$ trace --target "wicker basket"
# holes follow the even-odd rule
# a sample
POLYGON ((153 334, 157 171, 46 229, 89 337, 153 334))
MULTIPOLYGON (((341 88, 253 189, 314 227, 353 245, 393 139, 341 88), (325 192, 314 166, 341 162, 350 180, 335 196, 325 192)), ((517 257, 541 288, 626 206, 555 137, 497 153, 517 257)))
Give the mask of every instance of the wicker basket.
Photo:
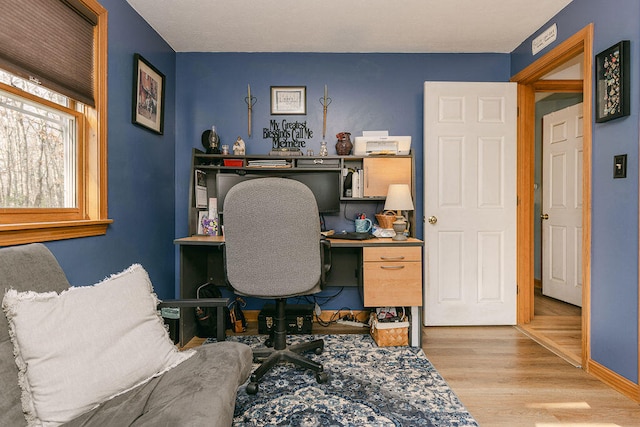
POLYGON ((385 211, 385 212, 378 214, 375 215, 377 221, 381 228, 386 229, 391 229, 393 225, 393 223, 396 219, 396 214, 392 211, 385 211))
POLYGON ((405 316, 402 322, 391 322, 387 323, 378 321, 374 313, 372 313, 370 320, 371 327, 370 332, 378 346, 382 347, 393 346, 409 346, 409 325, 410 325, 405 316))

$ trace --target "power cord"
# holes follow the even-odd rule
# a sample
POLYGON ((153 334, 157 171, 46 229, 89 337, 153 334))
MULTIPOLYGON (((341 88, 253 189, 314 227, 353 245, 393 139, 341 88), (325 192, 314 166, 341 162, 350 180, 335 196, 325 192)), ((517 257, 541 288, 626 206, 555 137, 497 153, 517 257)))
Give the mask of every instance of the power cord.
POLYGON ((316 310, 314 311, 316 322, 320 325, 324 327, 328 327, 332 324, 336 324, 340 320, 344 320, 340 316, 341 311, 348 310, 352 313, 351 309, 348 307, 344 307, 339 310, 335 311, 330 317, 329 321, 324 321, 320 316, 319 307, 316 303, 316 310))
POLYGON ((327 327, 340 321, 351 322, 366 325, 369 321, 370 310, 369 312, 362 311, 366 316, 366 320, 360 320, 350 307, 343 307, 333 313, 328 321, 322 320, 321 315, 322 311, 320 307, 326 304, 340 295, 344 291, 344 287, 341 287, 339 291, 333 295, 327 296, 310 295, 306 296, 299 296, 296 301, 304 301, 315 306, 313 312, 316 321, 320 326, 327 327), (343 315, 342 311, 348 311, 348 313, 343 315))
POLYGON ((339 291, 333 295, 325 296, 312 295, 308 296, 302 296, 298 297, 298 300, 302 299, 308 303, 313 304, 317 304, 323 306, 337 297, 344 291, 344 287, 341 287, 339 291))
POLYGON ((317 323, 324 327, 328 327, 332 324, 340 323, 355 326, 367 326, 369 323, 370 312, 360 312, 365 314, 366 318, 364 321, 360 320, 350 307, 343 307, 338 310, 334 311, 329 320, 330 321, 325 321, 319 317, 319 313, 316 313, 316 319, 317 323), (345 314, 342 312, 349 312, 345 314))

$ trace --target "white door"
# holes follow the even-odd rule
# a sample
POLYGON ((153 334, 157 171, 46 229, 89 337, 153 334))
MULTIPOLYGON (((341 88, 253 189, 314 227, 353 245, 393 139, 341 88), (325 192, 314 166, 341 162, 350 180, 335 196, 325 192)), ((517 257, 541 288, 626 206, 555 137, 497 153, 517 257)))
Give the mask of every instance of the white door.
POLYGON ((542 239, 542 294, 582 307, 582 255, 582 204, 583 124, 583 105, 581 103, 543 116, 543 136, 542 239))
POLYGON ((424 129, 425 235, 425 258, 424 325, 510 325, 516 323, 516 133, 517 84, 512 83, 426 82, 424 101, 424 129))

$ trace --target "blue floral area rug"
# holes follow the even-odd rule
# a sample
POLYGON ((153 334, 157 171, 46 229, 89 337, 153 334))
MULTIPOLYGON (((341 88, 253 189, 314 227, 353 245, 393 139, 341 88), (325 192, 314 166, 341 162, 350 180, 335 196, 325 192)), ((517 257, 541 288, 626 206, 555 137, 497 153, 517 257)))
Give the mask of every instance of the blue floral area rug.
MULTIPOLYGON (((262 378, 257 395, 247 395, 244 384, 238 391, 233 426, 479 426, 419 348, 405 347, 378 347, 369 334, 340 335, 297 335, 288 337, 288 344, 321 338, 325 340, 324 352, 319 356, 310 351, 307 356, 323 365, 329 376, 329 381, 324 384, 318 384, 312 371, 283 364, 276 367, 262 378)), ((231 336, 227 339, 246 343, 253 347, 262 346, 266 336, 231 336)))

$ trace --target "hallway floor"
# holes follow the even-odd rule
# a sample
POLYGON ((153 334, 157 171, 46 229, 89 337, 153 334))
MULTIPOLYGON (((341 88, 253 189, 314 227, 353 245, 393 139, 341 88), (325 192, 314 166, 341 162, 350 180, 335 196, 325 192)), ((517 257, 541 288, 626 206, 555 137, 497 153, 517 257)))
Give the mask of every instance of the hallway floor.
POLYGON ((534 305, 534 318, 528 325, 518 325, 519 329, 528 336, 577 367, 582 365, 582 357, 581 308, 543 295, 540 289, 536 287, 534 305))

